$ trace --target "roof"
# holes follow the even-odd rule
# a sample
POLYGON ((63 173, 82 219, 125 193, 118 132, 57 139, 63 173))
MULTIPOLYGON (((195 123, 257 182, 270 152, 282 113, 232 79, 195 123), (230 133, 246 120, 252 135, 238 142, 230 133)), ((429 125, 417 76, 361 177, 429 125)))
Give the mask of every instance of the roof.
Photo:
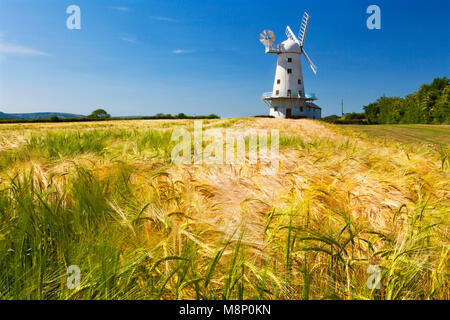
POLYGON ((301 49, 299 45, 294 41, 290 39, 287 40, 281 43, 280 47, 282 52, 296 53, 300 54, 301 53, 301 49))
POLYGON ((312 108, 318 109, 322 110, 320 109, 322 108, 317 105, 311 102, 306 102, 306 106, 308 106, 312 108))

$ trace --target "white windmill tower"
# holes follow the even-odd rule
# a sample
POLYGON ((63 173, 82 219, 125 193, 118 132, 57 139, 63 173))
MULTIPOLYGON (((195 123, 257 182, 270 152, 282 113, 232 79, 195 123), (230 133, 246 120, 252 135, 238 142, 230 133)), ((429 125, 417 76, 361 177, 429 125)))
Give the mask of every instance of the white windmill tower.
POLYGON ((270 108, 270 116, 277 118, 302 118, 321 119, 321 108, 313 103, 318 98, 313 94, 306 94, 304 88, 301 60, 302 53, 316 75, 317 69, 308 56, 303 47, 308 26, 309 20, 309 16, 305 11, 301 24, 298 39, 288 25, 286 29, 287 40, 283 42, 276 47, 272 47, 275 41, 275 37, 273 32, 269 30, 264 30, 260 35, 260 40, 266 48, 266 53, 274 54, 278 54, 276 73, 272 92, 264 93, 262 99, 267 103, 270 108))

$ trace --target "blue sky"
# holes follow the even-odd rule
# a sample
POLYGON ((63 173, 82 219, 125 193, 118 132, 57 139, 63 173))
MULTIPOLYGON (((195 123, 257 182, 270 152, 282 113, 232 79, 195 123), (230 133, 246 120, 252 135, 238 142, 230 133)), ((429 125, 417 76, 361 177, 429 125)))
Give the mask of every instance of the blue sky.
POLYGON ((303 59, 305 90, 316 94, 324 115, 340 113, 340 99, 344 99, 346 112, 356 112, 383 95, 392 96, 403 96, 416 90, 421 84, 430 82, 436 77, 450 76, 450 1, 382 0, 361 1, 357 0, 251 1, 224 0, 204 1, 164 1, 142 0, 126 1, 104 0, 0 0, 0 112, 35 112, 44 111, 88 114, 98 106, 102 106, 115 116, 126 115, 150 115, 158 113, 217 114, 223 117, 236 117, 268 114, 268 109, 260 97, 263 92, 271 91, 277 57, 264 54, 264 48, 258 40, 260 32, 265 29, 274 30, 278 43, 285 40, 284 30, 287 24, 297 33, 303 12, 307 11, 311 17, 304 48, 318 68, 316 77, 303 59), (81 8, 82 30, 67 30, 66 25, 66 8, 73 3, 81 8), (366 8, 374 3, 381 8, 381 30, 368 30, 366 8))

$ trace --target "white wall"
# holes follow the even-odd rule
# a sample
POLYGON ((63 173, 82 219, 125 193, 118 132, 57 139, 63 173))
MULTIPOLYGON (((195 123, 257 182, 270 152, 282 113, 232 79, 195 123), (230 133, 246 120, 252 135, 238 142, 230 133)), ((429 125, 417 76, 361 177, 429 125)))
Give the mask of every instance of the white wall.
POLYGON ((273 92, 273 96, 276 96, 277 89, 279 92, 279 96, 288 96, 288 91, 290 89, 292 94, 298 94, 300 90, 303 96, 305 94, 302 74, 301 55, 297 53, 280 53, 278 55, 276 73, 274 81, 273 92), (288 74, 288 69, 292 69, 292 73, 288 74), (289 58, 292 59, 292 62, 288 62, 289 58), (298 84, 298 80, 300 80, 300 84, 298 84), (278 79, 280 82, 278 85, 278 79))
POLYGON ((286 118, 287 108, 291 109, 291 112, 292 116, 298 116, 307 117, 307 118, 320 120, 321 118, 321 109, 314 108, 306 106, 305 107, 304 105, 302 110, 300 106, 294 107, 276 106, 276 102, 270 109, 270 116, 272 116, 278 118, 286 118), (275 108, 277 108, 277 111, 275 111, 275 108))

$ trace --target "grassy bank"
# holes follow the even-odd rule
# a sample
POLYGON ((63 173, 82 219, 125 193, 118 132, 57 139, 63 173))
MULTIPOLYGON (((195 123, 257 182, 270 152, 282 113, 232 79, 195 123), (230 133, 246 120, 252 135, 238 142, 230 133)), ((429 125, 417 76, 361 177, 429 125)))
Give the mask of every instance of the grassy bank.
POLYGON ((413 125, 366 125, 362 126, 358 125, 346 125, 345 127, 365 134, 371 137, 375 137, 388 140, 393 140, 401 142, 421 144, 450 145, 450 125, 432 125, 417 124, 413 125))

